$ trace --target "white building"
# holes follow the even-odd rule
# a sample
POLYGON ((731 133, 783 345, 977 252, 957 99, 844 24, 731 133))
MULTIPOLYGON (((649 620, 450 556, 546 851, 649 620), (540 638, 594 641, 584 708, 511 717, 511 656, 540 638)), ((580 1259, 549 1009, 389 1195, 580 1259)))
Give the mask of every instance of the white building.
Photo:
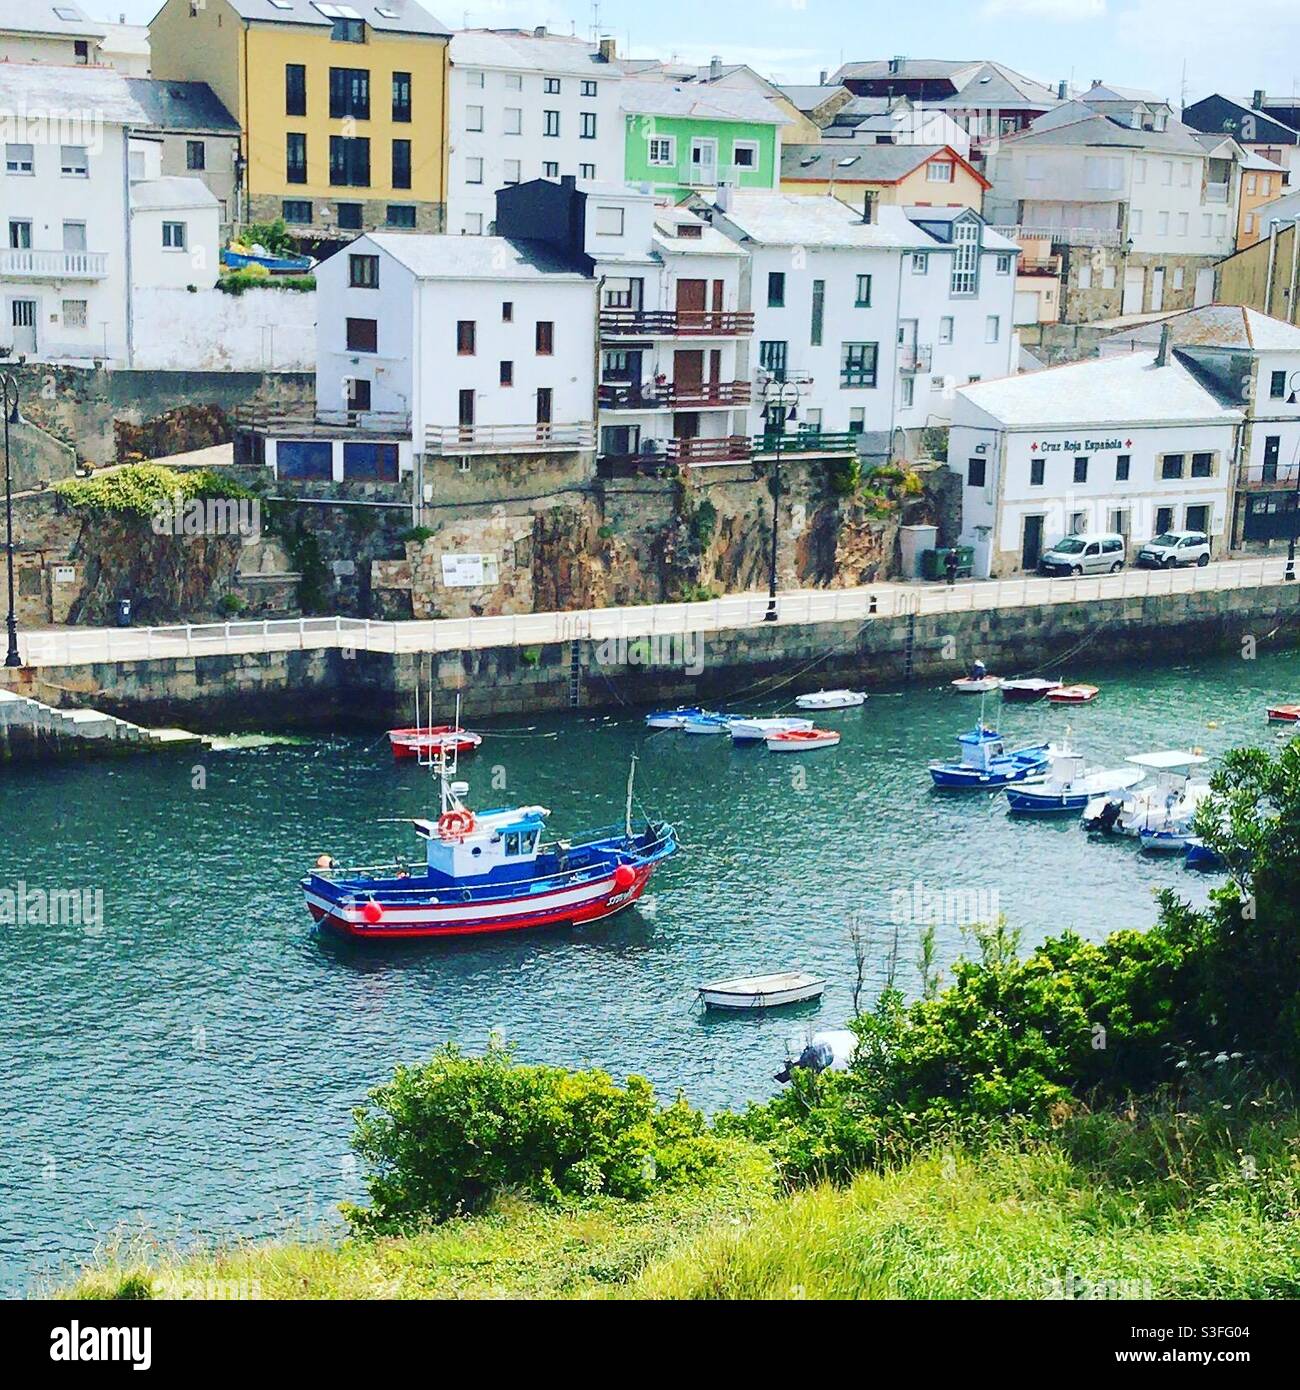
POLYGON ((131 134, 145 116, 120 74, 102 69, 70 70, 39 64, 0 65, 0 102, 12 114, 3 121, 3 169, 0 180, 4 243, 0 248, 0 345, 13 355, 44 360, 97 360, 129 364, 132 351, 131 296, 134 290, 176 284, 206 288, 215 283, 219 250, 217 201, 198 179, 161 178, 161 139, 131 134))
POLYGON ((360 238, 318 266, 317 423, 339 425, 348 436, 269 441, 267 459, 283 476, 398 479, 399 472, 433 459, 454 459, 467 470, 476 456, 573 454, 594 448, 595 368, 593 342, 595 283, 582 263, 540 242, 490 237, 372 233, 360 238), (367 439, 385 441, 379 460, 367 439))
POLYGON ((450 51, 448 231, 452 233, 482 234, 491 233, 497 189, 540 178, 570 176, 585 181, 619 182, 623 179, 624 131, 618 96, 622 75, 611 39, 594 45, 578 38, 552 35, 542 29, 529 33, 519 31, 465 30, 453 34, 450 51))
POLYGON ((798 387, 797 418, 803 432, 862 435, 862 451, 874 455, 894 454, 902 442, 897 434, 948 423, 956 386, 1009 374, 1017 357, 1013 323, 1016 248, 968 208, 871 206, 871 216, 834 198, 732 191, 708 205, 714 225, 748 253, 747 286, 753 311, 758 385, 749 421, 755 434, 785 420, 794 392, 778 408, 770 381, 798 387))
POLYGON ((91 20, 74 0, 0 0, 0 54, 6 62, 69 65, 88 65, 107 60, 100 56, 100 47, 108 26, 91 20))
POLYGON ((1205 531, 1217 551, 1227 544, 1238 443, 1245 412, 1207 385, 1178 352, 1165 348, 1075 363, 958 389, 947 461, 963 480, 962 543, 974 546, 976 576, 1000 576, 1034 569, 1042 552, 1068 533, 1119 532, 1135 546, 1170 528, 1205 531))

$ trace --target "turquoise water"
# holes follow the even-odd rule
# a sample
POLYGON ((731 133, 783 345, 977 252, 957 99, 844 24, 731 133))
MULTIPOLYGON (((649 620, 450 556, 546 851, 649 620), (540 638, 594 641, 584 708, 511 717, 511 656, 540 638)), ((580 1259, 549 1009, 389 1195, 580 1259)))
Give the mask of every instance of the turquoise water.
MULTIPOLYGON (((846 1018, 854 969, 847 924, 856 916, 871 931, 871 980, 879 987, 900 911, 895 895, 959 888, 1004 912, 1029 944, 1069 926, 1090 937, 1153 920, 1152 892, 1167 885, 1200 902, 1213 884, 1172 862, 1144 860, 1129 843, 1091 844, 1074 823, 1012 823, 996 797, 931 792, 925 762, 954 752, 953 734, 974 722, 979 700, 930 687, 874 696, 863 709, 823 716, 845 734, 841 747, 796 759, 713 739, 645 731, 638 713, 541 717, 510 731, 484 723, 485 746, 464 762, 473 804, 544 803, 559 835, 620 820, 628 758, 638 751, 640 801, 677 823, 685 850, 660 870, 642 907, 591 927, 468 941, 361 948, 319 939, 302 906, 296 881, 319 853, 371 864, 417 851, 407 828, 378 822, 430 809, 428 772, 392 762, 380 740, 354 737, 95 765, 0 771, 0 887, 102 889, 103 928, 23 924, 0 927, 6 1002, 0 1020, 0 1163, 7 1211, 0 1227, 0 1286, 12 1293, 78 1262, 115 1231, 144 1229, 177 1241, 328 1225, 338 1201, 363 1195, 347 1146, 351 1108, 400 1061, 420 1059, 449 1038, 477 1049, 495 1028, 531 1060, 641 1072, 711 1108, 767 1095, 789 1040, 846 1018), (789 967, 818 970, 832 982, 820 1004, 760 1017, 705 1017, 694 1007, 694 986, 720 975, 789 967)), ((1289 654, 1157 670, 1071 670, 1105 686, 1094 707, 998 706, 1005 732, 1026 739, 1060 735, 1068 723, 1079 748, 1106 762, 1152 747, 1271 744, 1263 705, 1300 694, 1297 658, 1289 654)), ((918 928, 898 926, 899 980, 914 986, 918 928)), ((962 950, 962 930, 950 921, 937 928, 940 967, 962 950)))

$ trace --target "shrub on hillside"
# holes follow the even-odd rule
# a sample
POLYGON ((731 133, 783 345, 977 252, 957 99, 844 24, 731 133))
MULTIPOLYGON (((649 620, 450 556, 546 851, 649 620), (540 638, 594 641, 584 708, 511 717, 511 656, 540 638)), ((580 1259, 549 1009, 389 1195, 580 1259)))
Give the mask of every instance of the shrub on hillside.
POLYGON ((482 1057, 468 1057, 449 1044, 421 1067, 398 1067, 392 1080, 370 1092, 370 1107, 357 1109, 353 1146, 369 1166, 366 1184, 372 1202, 369 1208, 345 1207, 345 1214, 358 1234, 394 1234, 475 1209, 501 1189, 522 1188, 544 1200, 602 1195, 639 1200, 662 1186, 696 1180, 718 1163, 724 1147, 708 1132, 704 1116, 681 1099, 662 1107, 646 1079, 632 1076, 623 1087, 601 1070, 577 1071, 516 1063, 512 1050, 493 1042, 482 1057))
POLYGON ((67 507, 99 515, 124 514, 148 519, 162 506, 174 503, 178 495, 183 500, 230 499, 251 498, 254 494, 236 480, 213 469, 175 469, 157 463, 139 463, 99 472, 90 477, 67 479, 56 483, 52 489, 67 507))

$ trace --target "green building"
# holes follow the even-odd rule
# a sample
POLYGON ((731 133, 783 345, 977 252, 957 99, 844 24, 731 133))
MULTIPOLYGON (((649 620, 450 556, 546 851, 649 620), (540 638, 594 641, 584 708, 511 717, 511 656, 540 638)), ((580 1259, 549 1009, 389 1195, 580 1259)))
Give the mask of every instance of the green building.
POLYGON ((727 184, 743 188, 774 189, 779 185, 780 128, 789 119, 770 100, 754 92, 685 83, 625 80, 621 89, 621 104, 626 124, 625 179, 632 184, 649 184, 656 192, 672 195, 727 184))

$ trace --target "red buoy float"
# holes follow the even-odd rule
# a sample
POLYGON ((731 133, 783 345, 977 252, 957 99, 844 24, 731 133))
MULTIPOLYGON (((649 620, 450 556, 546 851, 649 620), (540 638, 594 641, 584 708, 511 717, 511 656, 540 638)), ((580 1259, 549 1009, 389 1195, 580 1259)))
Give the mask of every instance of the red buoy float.
POLYGON ((443 813, 437 824, 441 837, 446 840, 460 840, 473 831, 475 824, 473 813, 464 807, 443 813))
POLYGON ((630 865, 620 864, 616 869, 614 875, 614 883, 616 888, 620 890, 627 890, 636 882, 636 873, 630 865))
POLYGON ((376 924, 383 919, 383 911, 379 903, 371 899, 366 902, 362 910, 362 916, 367 923, 376 924))

